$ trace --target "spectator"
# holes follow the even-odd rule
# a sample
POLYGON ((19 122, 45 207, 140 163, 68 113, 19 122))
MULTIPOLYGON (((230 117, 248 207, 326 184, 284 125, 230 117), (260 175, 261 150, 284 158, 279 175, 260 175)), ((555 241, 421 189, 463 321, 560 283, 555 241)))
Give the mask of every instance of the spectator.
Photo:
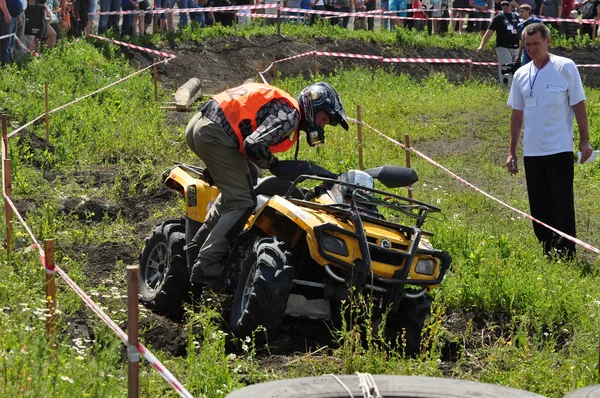
MULTIPOLYGON (((388 18, 383 18, 382 21, 382 30, 389 30, 390 28, 390 19, 388 18)), ((389 11, 389 0, 381 0, 381 8, 384 12, 389 11)))
POLYGON ((535 15, 537 13, 538 7, 537 8, 536 0, 512 0, 512 5, 513 7, 518 9, 521 5, 526 4, 527 4, 531 7, 532 11, 531 10, 531 15, 535 15))
POLYGON ((517 31, 517 19, 513 14, 511 8, 511 3, 507 0, 502 1, 503 12, 493 17, 488 29, 485 33, 479 46, 476 52, 480 54, 485 45, 494 32, 496 33, 496 52, 498 63, 499 77, 502 89, 509 89, 511 86, 512 78, 511 74, 505 76, 502 72, 502 65, 509 64, 517 57, 519 45, 517 31))
MULTIPOLYGON (((579 150, 582 154, 581 162, 585 162, 593 152, 589 140, 588 123, 584 90, 576 65, 570 59, 549 54, 548 49, 551 42, 549 29, 542 24, 537 23, 526 26, 523 35, 532 62, 518 70, 515 74, 508 101, 508 105, 513 108, 510 123, 510 135, 509 152, 506 163, 508 171, 513 174, 518 172, 516 151, 523 127, 523 149, 525 173, 531 213, 532 217, 569 235, 575 237, 576 232, 573 190, 574 168, 573 139, 573 118, 575 114, 579 130, 579 150)), ((559 254, 573 259, 575 253, 575 245, 572 241, 564 239, 550 230, 534 222, 533 226, 536 237, 543 245, 544 253, 548 255, 559 254)))
POLYGON ((68 34, 73 37, 78 37, 85 33, 84 32, 88 22, 88 13, 90 6, 90 0, 73 0, 73 9, 75 17, 71 19, 71 27, 68 34))
MULTIPOLYGON (((563 4, 562 0, 542 0, 539 15, 548 18, 561 18, 563 14, 563 4)), ((551 26, 558 31, 559 30, 560 22, 550 21, 546 24, 551 26)))
POLYGON ((450 11, 451 18, 456 18, 457 16, 459 21, 451 20, 451 24, 450 29, 456 33, 457 29, 460 35, 464 30, 463 23, 464 23, 463 19, 468 17, 468 13, 463 10, 470 7, 469 0, 454 0, 452 4, 452 8, 450 11), (462 10, 455 10, 457 9, 464 9, 462 10), (458 27, 455 25, 458 24, 458 27))
POLYGON ((135 0, 121 0, 121 10, 124 12, 123 17, 121 31, 121 37, 128 36, 132 36, 134 32, 133 28, 134 16, 131 12, 138 9, 138 5, 135 0))
POLYGON ((219 93, 201 106, 200 110, 186 126, 186 141, 195 154, 202 159, 221 193, 210 209, 205 222, 191 241, 201 247, 197 258, 190 273, 190 282, 211 284, 217 281, 223 270, 221 259, 234 237, 239 234, 256 204, 250 167, 268 168, 276 177, 281 170, 279 159, 273 154, 289 150, 296 144, 301 130, 307 132, 307 142, 311 147, 324 142, 324 125, 340 125, 347 130, 348 126, 343 106, 336 91, 328 83, 319 83, 306 87, 297 99, 280 89, 266 84, 251 83, 219 93))
MULTIPOLYGON (((401 12, 394 12, 393 15, 399 17, 406 17, 407 4, 406 0, 389 0, 389 11, 403 11, 401 12)), ((400 19, 392 19, 392 27, 402 27, 404 22, 400 19)))
MULTIPOLYGON (((324 1, 322 0, 314 0, 308 3, 310 5, 312 10, 323 11, 325 10, 324 5, 324 1)), ((321 19, 320 18, 317 14, 311 14, 310 17, 310 25, 313 25, 317 19, 317 18, 321 19)))
POLYGON ((17 22, 16 37, 20 40, 22 44, 17 44, 13 49, 13 58, 16 60, 23 57, 29 53, 29 48, 33 41, 34 37, 30 35, 25 35, 25 22, 26 20, 24 11, 27 6, 27 0, 22 0, 21 4, 22 10, 20 14, 20 18, 17 18, 17 22))
MULTIPOLYGON (((476 19, 483 19, 488 16, 487 5, 486 0, 469 0, 469 4, 471 8, 475 8, 476 10, 471 16, 476 19)), ((476 32, 482 31, 484 22, 479 20, 473 22, 473 31, 476 32)))
MULTIPOLYGON (((355 16, 354 19, 354 30, 367 30, 366 17, 362 16, 355 16)), ((354 0, 354 6, 355 12, 360 13, 365 12, 366 10, 366 6, 364 0, 354 0)))
MULTIPOLYGON (((301 0, 300 4, 300 8, 304 10, 310 10, 311 8, 311 1, 309 0, 301 0)), ((307 18, 307 14, 304 14, 303 23, 309 23, 309 21, 312 21, 312 18, 307 18)), ((310 22, 311 24, 313 23, 311 22, 310 22)))
POLYGON ((414 29, 418 31, 424 31, 424 21, 427 17, 424 11, 424 7, 421 0, 413 0, 411 8, 418 11, 413 11, 413 16, 414 20, 413 25, 414 29))
MULTIPOLYGON (((350 13, 351 11, 350 4, 350 0, 335 0, 336 4, 335 5, 335 11, 340 12, 350 13)), ((345 17, 340 17, 339 20, 338 24, 345 29, 347 29, 349 23, 350 17, 351 16, 343 16, 345 17)))
MULTIPOLYGON (((589 20, 593 19, 597 22, 600 21, 600 0, 586 0, 581 6, 582 20, 589 20)), ((583 23, 580 29, 582 37, 585 33, 586 34, 590 35, 592 40, 596 40, 597 29, 597 25, 593 24, 583 23)))
MULTIPOLYGON (((119 33, 120 14, 115 15, 100 15, 99 19, 98 28, 98 34, 101 35, 105 34, 108 30, 112 29, 115 33, 119 33)), ((100 12, 113 12, 120 11, 120 0, 99 0, 100 8, 100 12)))
MULTIPOLYGON (((433 10, 432 14, 431 35, 435 35, 440 32, 441 25, 443 25, 445 21, 439 21, 438 18, 443 18, 443 13, 447 8, 447 4, 445 0, 430 0, 433 10)), ((447 31, 447 26, 442 27, 447 31)))
MULTIPOLYGON (((289 22, 299 24, 297 23, 302 23, 302 18, 304 14, 303 14, 299 12, 287 12, 286 14, 295 18, 289 18, 289 22)), ((301 0, 288 0, 287 3, 287 7, 297 9, 303 8, 301 6, 301 0)), ((239 1, 238 4, 239 6, 239 1)))
POLYGON ((94 28, 94 22, 96 19, 96 12, 98 0, 89 0, 88 22, 87 23, 85 28, 85 32, 86 34, 90 34, 93 32, 94 28))
MULTIPOLYGON (((365 11, 367 12, 374 11, 376 8, 376 0, 365 0, 365 7, 366 7, 365 11)), ((374 18, 372 17, 368 17, 367 20, 367 29, 370 30, 374 30, 374 18)), ((388 4, 388 9, 389 7, 389 2, 388 4)))
MULTIPOLYGON (((13 33, 13 19, 9 11, 5 0, 0 0, 0 36, 4 36, 9 35, 13 33)), ((11 37, 0 39, 0 62, 2 66, 12 62, 12 54, 11 37)))
MULTIPOLYGON (((333 12, 337 11, 336 8, 336 0, 323 0, 324 10, 327 11, 333 12)), ((333 15, 328 15, 327 18, 329 19, 329 23, 333 26, 339 24, 339 18, 333 15)))
POLYGON ((522 34, 525 27, 533 23, 543 23, 543 21, 535 16, 531 14, 531 6, 527 4, 523 4, 519 9, 521 20, 518 25, 517 30, 518 35, 519 39, 519 47, 518 54, 515 60, 520 60, 521 66, 525 65, 531 61, 531 59, 528 55, 526 47, 524 45, 524 39, 522 34))

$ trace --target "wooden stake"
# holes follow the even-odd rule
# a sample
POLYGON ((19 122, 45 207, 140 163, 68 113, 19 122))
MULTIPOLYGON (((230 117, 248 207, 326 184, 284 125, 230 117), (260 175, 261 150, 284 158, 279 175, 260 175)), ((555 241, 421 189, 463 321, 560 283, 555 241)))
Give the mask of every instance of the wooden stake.
POLYGON ((44 86, 45 88, 45 115, 46 135, 46 144, 49 145, 49 129, 50 131, 49 124, 49 110, 48 89, 48 82, 45 82, 44 86))
POLYGON ((359 169, 364 171, 363 154, 362 128, 361 106, 357 105, 357 122, 358 120, 357 127, 358 149, 359 165, 359 169))
MULTIPOLYGON (((157 67, 155 63, 153 66, 153 73, 154 91, 154 96, 155 102, 158 102, 158 91, 157 72, 157 67)), ((156 58, 153 58, 154 62, 156 62, 156 58)))
POLYGON ((8 151, 7 130, 7 117, 6 113, 1 115, 2 123, 2 133, 3 147, 2 158, 7 160, 8 156, 8 151))
POLYGON ((175 50, 174 67, 174 91, 176 92, 178 88, 177 78, 178 76, 178 49, 176 46, 175 50))
POLYGON ((55 276, 54 241, 50 239, 44 241, 45 260, 46 280, 46 295, 48 315, 46 319, 46 333, 47 337, 51 342, 51 346, 54 350, 56 347, 54 336, 55 332, 56 308, 56 297, 55 276))
POLYGON ((317 77, 318 70, 317 67, 317 56, 316 49, 312 56, 313 64, 313 74, 315 80, 317 77))
MULTIPOLYGON (((405 146, 405 156, 406 166, 407 168, 411 168, 411 164, 410 153, 411 152, 410 147, 409 135, 405 134, 404 140, 405 146)), ((411 186, 407 187, 408 193, 408 198, 413 198, 413 189, 411 186)))
POLYGON ((277 50, 273 49, 273 59, 272 76, 273 80, 276 80, 277 76, 277 64, 275 63, 277 59, 276 58, 276 51, 277 50))
POLYGON ((139 326, 138 322, 139 318, 138 307, 138 283, 139 271, 138 266, 134 265, 127 266, 128 278, 128 358, 129 362, 128 377, 128 398, 139 398, 139 359, 140 359, 138 347, 139 339, 139 326))
MULTIPOLYGON (((13 231, 13 210, 8 201, 5 197, 5 210, 6 232, 6 250, 9 255, 11 250, 13 231)), ((5 185, 4 189, 7 197, 11 198, 12 194, 11 177, 11 163, 10 159, 3 159, 3 166, 5 185)))

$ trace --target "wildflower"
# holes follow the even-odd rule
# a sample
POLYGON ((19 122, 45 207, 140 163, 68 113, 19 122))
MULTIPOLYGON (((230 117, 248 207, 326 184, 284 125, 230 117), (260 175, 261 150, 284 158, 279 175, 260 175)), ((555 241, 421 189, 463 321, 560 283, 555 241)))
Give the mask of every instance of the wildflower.
POLYGON ((60 376, 61 380, 66 381, 67 381, 72 384, 74 384, 74 380, 66 376, 60 376))
POLYGON ((229 359, 232 360, 232 361, 236 359, 236 354, 232 353, 230 354, 229 355, 229 359))
POLYGON ((243 344, 242 347, 243 351, 247 352, 249 348, 247 344, 243 344))

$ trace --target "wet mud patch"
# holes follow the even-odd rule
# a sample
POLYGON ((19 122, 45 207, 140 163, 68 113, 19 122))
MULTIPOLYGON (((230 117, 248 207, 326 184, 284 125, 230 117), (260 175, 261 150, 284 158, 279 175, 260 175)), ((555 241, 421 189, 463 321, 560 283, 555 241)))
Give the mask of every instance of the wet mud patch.
POLYGON ((124 280, 125 276, 125 265, 137 265, 137 249, 122 242, 108 242, 98 245, 81 245, 72 247, 74 251, 85 254, 87 258, 86 268, 88 277, 92 283, 106 283, 104 281, 113 277, 116 272, 121 272, 124 280), (118 269, 118 261, 123 262, 123 269, 118 269))
POLYGON ((153 348, 166 352, 176 357, 185 356, 187 351, 188 336, 185 325, 173 322, 167 318, 148 312, 147 316, 143 316, 140 320, 139 328, 141 337, 145 343, 153 348))
POLYGON ((68 198, 60 204, 58 213, 62 215, 74 215, 80 221, 84 221, 101 222, 107 219, 110 220, 115 220, 121 211, 121 207, 118 205, 107 200, 98 198, 94 199, 80 198, 68 198))

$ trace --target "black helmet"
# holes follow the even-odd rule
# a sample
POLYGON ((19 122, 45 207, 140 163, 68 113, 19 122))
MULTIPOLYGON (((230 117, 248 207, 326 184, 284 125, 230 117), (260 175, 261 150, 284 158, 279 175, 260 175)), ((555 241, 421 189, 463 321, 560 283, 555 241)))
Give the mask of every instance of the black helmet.
POLYGON ((302 118, 305 124, 307 135, 307 141, 310 146, 315 146, 324 142, 324 130, 316 125, 315 118, 319 111, 324 111, 330 116, 330 124, 335 126, 339 123, 345 130, 349 129, 344 108, 338 95, 334 88, 326 82, 319 82, 303 89, 298 98, 302 118))

